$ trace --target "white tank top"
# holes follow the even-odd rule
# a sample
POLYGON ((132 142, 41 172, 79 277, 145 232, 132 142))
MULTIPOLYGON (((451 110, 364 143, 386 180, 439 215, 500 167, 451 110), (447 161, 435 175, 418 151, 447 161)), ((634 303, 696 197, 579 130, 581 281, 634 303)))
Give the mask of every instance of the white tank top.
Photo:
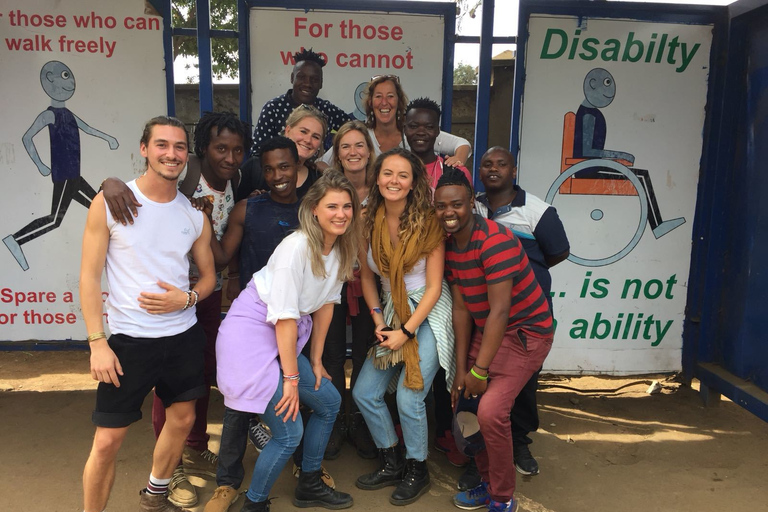
MULTIPOLYGON (((411 271, 404 275, 404 280, 407 291, 412 291, 420 288, 426 286, 426 257, 419 260, 414 266, 411 271)), ((382 275, 375 263, 372 255, 372 251, 369 246, 367 256, 367 262, 369 267, 373 272, 381 277, 382 289, 391 294, 391 286, 389 278, 382 275)))
POLYGON ((178 191, 175 199, 167 203, 159 203, 152 201, 142 194, 134 180, 127 184, 141 204, 140 214, 131 225, 123 226, 107 214, 107 223, 110 233, 106 262, 106 275, 109 288, 109 294, 106 303, 110 331, 135 337, 154 338, 179 334, 191 328, 196 321, 194 308, 153 316, 141 308, 137 299, 141 292, 164 293, 156 282, 164 281, 185 291, 189 289, 189 262, 187 255, 193 244, 202 235, 203 223, 203 213, 194 209, 187 198, 178 191))

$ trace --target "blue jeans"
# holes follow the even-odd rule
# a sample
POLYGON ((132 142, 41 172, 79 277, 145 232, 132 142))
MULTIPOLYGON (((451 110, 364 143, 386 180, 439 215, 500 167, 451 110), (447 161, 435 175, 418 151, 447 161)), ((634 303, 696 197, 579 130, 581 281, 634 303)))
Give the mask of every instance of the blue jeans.
POLYGON ((420 368, 424 384, 423 390, 418 391, 409 389, 404 386, 405 372, 401 372, 402 363, 384 370, 376 369, 371 358, 366 359, 355 386, 352 391, 353 397, 364 418, 377 448, 387 448, 395 445, 398 440, 392 419, 384 400, 384 396, 388 385, 394 375, 400 372, 396 398, 406 450, 406 458, 422 461, 426 460, 428 452, 428 430, 426 408, 424 401, 439 366, 435 337, 427 319, 419 327, 416 332, 419 345, 420 368))
MULTIPOLYGON (((295 421, 283 422, 283 417, 276 416, 275 407, 283 397, 282 374, 280 383, 260 419, 271 429, 272 438, 266 445, 256 461, 250 486, 246 494, 251 501, 261 502, 266 500, 272 487, 304 435, 304 450, 302 471, 311 472, 320 470, 322 460, 341 402, 340 396, 329 380, 323 378, 319 390, 314 391, 315 379, 311 365, 306 357, 300 354, 297 359, 300 376, 299 389, 299 401, 313 410, 305 432, 300 414, 295 421)), ((226 409, 221 441, 219 468, 217 472, 217 485, 229 485, 237 489, 243 480, 242 460, 246 445, 249 420, 252 414, 226 409)))

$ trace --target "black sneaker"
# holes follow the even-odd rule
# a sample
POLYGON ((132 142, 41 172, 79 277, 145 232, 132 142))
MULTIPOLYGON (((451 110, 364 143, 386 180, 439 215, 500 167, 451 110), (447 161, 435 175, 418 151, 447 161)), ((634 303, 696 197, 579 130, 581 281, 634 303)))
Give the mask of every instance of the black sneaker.
POLYGON ((265 446, 272 439, 271 433, 268 427, 259 421, 252 421, 249 427, 248 436, 249 441, 252 443, 258 453, 261 453, 265 446))
POLYGON ((514 462, 516 470, 523 475, 530 476, 539 474, 539 467, 538 463, 531 453, 527 444, 522 444, 514 447, 514 462))
POLYGON ((471 458, 469 463, 458 481, 457 487, 459 491, 467 491, 475 488, 481 485, 481 478, 474 458, 471 458))

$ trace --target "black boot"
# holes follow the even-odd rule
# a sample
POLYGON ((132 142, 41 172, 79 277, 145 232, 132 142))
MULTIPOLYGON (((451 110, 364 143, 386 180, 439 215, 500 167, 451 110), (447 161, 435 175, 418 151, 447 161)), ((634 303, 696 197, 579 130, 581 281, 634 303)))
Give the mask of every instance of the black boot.
POLYGON ((426 461, 418 461, 414 459, 407 459, 405 473, 402 481, 397 487, 390 497, 390 503, 394 505, 407 505, 414 502, 430 488, 430 479, 426 461))
POLYGON ((375 459, 378 455, 378 451, 373 441, 370 433, 362 415, 359 411, 352 415, 349 430, 349 437, 352 444, 356 447, 358 456, 365 459, 375 459))
POLYGON ((270 499, 260 502, 254 502, 249 499, 246 494, 244 497, 244 503, 241 512, 270 512, 270 499))
POLYGON ((347 427, 345 415, 341 412, 337 417, 326 448, 323 459, 328 460, 334 460, 339 457, 343 443, 347 436, 348 427, 347 427))
POLYGON ((311 472, 306 472, 302 471, 299 476, 298 482, 295 492, 293 502, 294 506, 301 508, 314 507, 321 507, 334 510, 348 508, 352 506, 353 502, 351 495, 342 492, 336 491, 327 485, 322 481, 322 470, 311 472))
POLYGON ((399 445, 390 448, 380 449, 380 456, 381 464, 378 470, 372 473, 360 476, 356 482, 356 486, 361 489, 368 490, 374 490, 389 486, 397 485, 401 482, 404 468, 404 463, 402 454, 399 445))

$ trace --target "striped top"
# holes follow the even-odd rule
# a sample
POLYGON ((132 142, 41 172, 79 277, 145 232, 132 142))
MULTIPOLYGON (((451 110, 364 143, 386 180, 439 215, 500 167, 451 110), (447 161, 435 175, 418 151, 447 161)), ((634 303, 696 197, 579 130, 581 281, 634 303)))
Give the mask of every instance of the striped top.
POLYGON ((485 219, 478 215, 474 215, 475 223, 470 240, 466 248, 462 250, 457 247, 455 240, 451 236, 446 247, 445 273, 449 284, 458 286, 467 307, 477 327, 482 331, 490 311, 488 296, 488 285, 498 283, 508 279, 513 279, 512 298, 506 330, 519 329, 541 334, 549 334, 553 332, 552 316, 543 293, 536 279, 520 242, 510 230, 494 221, 485 219))

